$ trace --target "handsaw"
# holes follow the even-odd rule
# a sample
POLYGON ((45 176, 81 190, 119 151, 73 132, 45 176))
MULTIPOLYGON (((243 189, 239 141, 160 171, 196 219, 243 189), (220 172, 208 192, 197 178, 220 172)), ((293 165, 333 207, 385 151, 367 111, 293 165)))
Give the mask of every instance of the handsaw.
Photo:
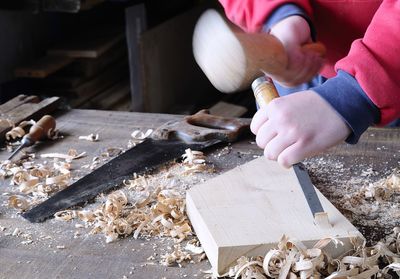
POLYGON ((166 123, 155 130, 150 137, 146 139, 141 143, 133 147, 77 181, 48 199, 25 213, 21 215, 31 222, 41 222, 52 216, 57 212, 83 203, 93 199, 99 194, 112 189, 119 185, 126 179, 131 178, 134 173, 140 174, 163 164, 173 159, 179 158, 185 151, 188 148, 195 150, 203 150, 218 143, 230 143, 236 141, 238 137, 249 130, 250 119, 227 118, 211 115, 206 110, 202 110, 195 114, 187 117, 180 121, 171 121, 166 123))

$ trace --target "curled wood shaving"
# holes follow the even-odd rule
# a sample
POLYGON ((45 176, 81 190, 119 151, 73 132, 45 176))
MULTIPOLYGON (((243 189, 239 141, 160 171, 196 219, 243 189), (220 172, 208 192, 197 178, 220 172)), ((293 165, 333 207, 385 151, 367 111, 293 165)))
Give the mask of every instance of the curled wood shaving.
POLYGON ((203 172, 207 169, 206 163, 205 156, 202 151, 197 151, 189 149, 185 149, 185 154, 182 155, 183 161, 185 168, 186 169, 185 174, 189 174, 203 172))
POLYGON ((85 156, 86 156, 86 152, 83 152, 78 154, 76 150, 72 149, 71 148, 68 152, 68 154, 56 153, 52 153, 40 154, 41 158, 52 158, 63 159, 67 161, 67 162, 71 162, 73 160, 81 158, 85 156))
POLYGON ((101 204, 90 210, 77 210, 74 216, 84 222, 88 226, 92 228, 91 233, 103 233, 108 243, 116 240, 120 237, 131 235, 135 238, 142 236, 157 236, 172 237, 178 242, 185 240, 188 236, 192 235, 192 230, 187 216, 185 210, 185 191, 180 192, 173 189, 168 189, 169 185, 164 186, 160 185, 160 181, 149 177, 136 175, 132 180, 124 181, 125 188, 121 190, 115 191, 108 195, 99 197, 101 204), (150 178, 153 182, 149 182, 150 178))
MULTIPOLYGON (((19 210, 24 211, 48 198, 52 194, 64 188, 69 184, 71 177, 71 165, 69 162, 56 159, 52 164, 39 164, 34 162, 34 157, 32 156, 22 161, 16 162, 5 161, 0 163, 0 176, 4 178, 10 177, 10 186, 18 186, 13 188, 13 192, 16 191, 23 195, 12 195, 9 201, 9 206, 19 210)), ((76 151, 71 151, 70 156, 79 157, 76 151)), ((66 156, 67 160, 71 158, 66 156)))
MULTIPOLYGON (((36 122, 33 120, 29 120, 31 121, 22 121, 18 126, 14 127, 9 131, 7 132, 5 136, 7 141, 14 140, 20 138, 21 138, 26 134, 25 129, 25 127, 34 125, 36 122)), ((12 126, 14 126, 13 124, 12 126)))
POLYGON ((128 148, 131 148, 135 146, 139 143, 140 143, 146 138, 152 134, 153 130, 154 129, 149 129, 145 132, 140 131, 142 130, 134 130, 131 134, 131 140, 128 141, 128 148))
POLYGON ((181 263, 186 261, 190 261, 192 260, 192 256, 187 252, 183 251, 179 243, 178 245, 174 245, 174 251, 171 253, 167 253, 163 255, 161 255, 161 264, 167 266, 171 266, 176 265, 181 266, 181 263))
POLYGON ((9 197, 8 202, 8 206, 23 211, 27 210, 29 207, 29 202, 25 197, 18 195, 13 195, 9 197))
POLYGON ((60 211, 54 214, 54 216, 56 220, 68 221, 72 220, 75 216, 75 212, 72 210, 63 210, 65 211, 60 211))
POLYGON ((147 131, 143 133, 142 131, 138 130, 136 130, 131 133, 131 137, 135 140, 143 140, 149 136, 153 131, 152 129, 148 129, 147 131))
POLYGON ((400 193, 400 171, 398 170, 394 172, 390 175, 390 176, 384 179, 382 179, 375 183, 372 183, 362 189, 363 193, 366 198, 373 198, 379 201, 385 201, 390 199, 394 193, 400 193))
MULTIPOLYGON (((252 258, 242 257, 238 260, 236 265, 231 267, 227 273, 222 275, 230 277, 247 279, 254 278, 302 278, 324 278, 328 279, 339 278, 359 279, 376 278, 392 278, 389 274, 390 269, 400 276, 400 228, 395 227, 393 233, 377 244, 371 247, 365 247, 365 240, 358 238, 353 240, 354 249, 337 259, 333 259, 324 249, 329 243, 333 243, 336 247, 343 244, 338 239, 332 238, 321 239, 310 249, 306 248, 302 243, 296 240, 283 236, 276 248, 269 250, 264 257, 254 257, 252 258), (380 269, 378 263, 387 265, 384 268, 380 269)), ((216 278, 221 277, 214 272, 210 271, 211 277, 216 278)))
POLYGON ((80 141, 81 140, 85 140, 93 142, 95 142, 99 141, 99 134, 94 134, 92 133, 86 136, 79 136, 80 141))

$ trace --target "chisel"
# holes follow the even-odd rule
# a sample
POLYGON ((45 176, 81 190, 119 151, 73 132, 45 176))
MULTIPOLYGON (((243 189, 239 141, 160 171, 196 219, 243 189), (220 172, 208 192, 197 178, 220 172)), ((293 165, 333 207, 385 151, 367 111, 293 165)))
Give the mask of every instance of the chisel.
POLYGON ((48 137, 54 130, 56 126, 56 122, 54 118, 53 117, 49 115, 44 115, 39 121, 32 125, 30 129, 28 134, 24 135, 21 141, 21 145, 9 156, 8 160, 10 160, 22 149, 26 147, 32 146, 35 142, 39 141, 48 137))
MULTIPOLYGON (((324 210, 309 176, 305 168, 301 163, 293 164, 293 167, 302 189, 316 224, 321 223, 330 224, 327 218, 327 214, 324 210)), ((254 80, 251 86, 257 103, 260 108, 267 106, 272 100, 279 97, 279 95, 271 78, 266 76, 262 76, 254 80)))

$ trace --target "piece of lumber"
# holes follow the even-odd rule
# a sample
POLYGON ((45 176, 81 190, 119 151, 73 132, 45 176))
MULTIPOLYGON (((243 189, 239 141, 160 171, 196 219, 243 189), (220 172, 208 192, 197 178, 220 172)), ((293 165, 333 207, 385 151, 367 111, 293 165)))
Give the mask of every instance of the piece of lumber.
POLYGON ((100 27, 95 30, 86 30, 86 32, 80 33, 75 36, 68 39, 49 49, 47 52, 48 55, 62 56, 76 58, 96 58, 100 56, 105 52, 123 40, 124 36, 123 31, 118 28, 114 28, 100 27))
POLYGON ((78 108, 87 109, 108 110, 112 110, 113 107, 116 106, 124 101, 127 103, 125 107, 129 107, 130 103, 129 101, 130 93, 130 84, 128 79, 126 79, 118 82, 104 91, 90 99, 85 103, 78 108))
MULTIPOLYGON (((94 76, 98 74, 117 61, 122 59, 126 59, 127 55, 127 49, 126 45, 122 42, 120 42, 103 53, 99 57, 95 58, 78 58, 71 64, 60 72, 59 74, 65 76, 78 76, 81 78, 89 78, 94 76)), ((50 80, 53 77, 49 77, 50 80)))
POLYGON ((15 77, 38 78, 44 78, 66 66, 74 61, 74 59, 69 57, 57 56, 44 56, 38 60, 26 65, 21 66, 15 69, 15 77))
POLYGON ((5 140, 5 135, 14 125, 18 125, 22 121, 31 119, 38 120, 44 115, 53 112, 57 107, 60 101, 60 97, 53 97, 44 99, 40 101, 38 97, 34 96, 19 95, 13 99, 6 103, 0 106, 0 143, 3 143, 5 140))
POLYGON ((219 102, 212 106, 209 110, 211 114, 226 117, 238 117, 242 116, 247 112, 247 108, 243 106, 233 104, 222 101, 219 101, 219 102))
POLYGON ((101 74, 90 80, 82 84, 74 89, 63 91, 59 91, 58 93, 67 97, 71 97, 69 104, 74 108, 80 107, 83 104, 101 92, 105 90, 113 85, 117 82, 125 77, 128 72, 128 66, 126 61, 122 61, 122 62, 108 69, 101 74))
POLYGON ((319 240, 330 236, 338 238, 344 242, 344 246, 333 249, 334 245, 326 247, 334 258, 351 249, 350 237, 362 236, 353 225, 317 190, 318 195, 332 225, 327 227, 318 226, 313 223, 314 219, 293 169, 284 169, 275 162, 268 161, 265 157, 261 157, 225 173, 189 190, 186 197, 188 216, 213 268, 221 274, 230 266, 235 264, 237 259, 242 256, 264 256, 268 250, 276 246, 283 235, 302 241, 309 248, 319 240))

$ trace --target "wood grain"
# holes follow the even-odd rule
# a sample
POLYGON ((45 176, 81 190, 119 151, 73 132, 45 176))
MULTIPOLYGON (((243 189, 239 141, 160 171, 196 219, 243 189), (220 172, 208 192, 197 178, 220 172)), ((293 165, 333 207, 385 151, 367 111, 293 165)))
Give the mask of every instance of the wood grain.
MULTIPOLYGON (((76 238, 72 238, 75 231, 74 222, 59 222, 52 220, 39 224, 29 224, 12 209, 5 206, 0 206, 0 226, 6 227, 5 231, 0 231, 0 262, 4 264, 0 269, 0 278, 19 278, 23 279, 60 278, 128 278, 143 279, 164 277, 169 278, 203 278, 202 270, 207 270, 211 267, 207 261, 168 268, 159 264, 160 256, 175 243, 162 239, 134 239, 129 236, 115 243, 105 244, 103 236, 97 235, 87 235, 89 229, 78 229, 83 234, 76 238), (34 242, 29 245, 20 244, 23 238, 8 235, 17 227, 23 232, 32 234, 34 242), (153 262, 147 259, 155 253, 159 253, 153 262), (64 245, 66 249, 57 249, 56 245, 64 245)), ((170 120, 179 120, 183 117, 176 115, 86 110, 61 111, 56 115, 57 125, 64 138, 52 142, 46 141, 29 148, 28 151, 38 153, 67 152, 71 148, 75 148, 78 152, 87 151, 88 157, 73 161, 74 173, 79 177, 90 171, 79 167, 91 163, 94 156, 98 156, 109 147, 118 147, 125 148, 133 130, 138 129, 145 131, 149 128, 155 128, 170 120), (76 139, 82 135, 87 135, 91 133, 99 133, 100 141, 95 143, 76 139)), ((338 189, 347 190, 349 180, 366 179, 360 175, 365 168, 377 170, 376 179, 384 178, 391 169, 398 167, 400 156, 400 129, 370 128, 362 137, 357 145, 344 144, 332 149, 328 152, 307 160, 307 166, 315 165, 309 171, 314 185, 339 209, 343 199, 338 189), (338 174, 338 164, 343 165, 343 170, 338 174)), ((203 175, 205 180, 253 160, 255 156, 262 156, 263 151, 254 144, 254 137, 249 137, 226 148, 218 147, 207 152, 207 161, 215 167, 216 173, 203 175)), ((357 228, 362 229, 368 240, 374 239, 390 229, 382 219, 377 219, 374 225, 365 229, 355 224, 357 228)), ((0 204, 7 204, 7 196, 2 194, 13 189, 8 180, 0 180, 0 204)), ((5 151, 0 151, 0 161, 6 158, 11 154, 5 151)))
POLYGON ((314 219, 293 169, 285 169, 263 157, 254 160, 208 181, 203 184, 195 186, 186 193, 187 212, 197 235, 213 267, 222 275, 240 256, 250 256, 265 255, 268 250, 276 246, 283 235, 302 241, 305 245, 311 248, 318 240, 328 236, 336 237, 346 244, 329 252, 335 258, 352 248, 350 238, 360 234, 356 228, 318 191, 318 195, 333 227, 325 228, 314 224, 314 219))

